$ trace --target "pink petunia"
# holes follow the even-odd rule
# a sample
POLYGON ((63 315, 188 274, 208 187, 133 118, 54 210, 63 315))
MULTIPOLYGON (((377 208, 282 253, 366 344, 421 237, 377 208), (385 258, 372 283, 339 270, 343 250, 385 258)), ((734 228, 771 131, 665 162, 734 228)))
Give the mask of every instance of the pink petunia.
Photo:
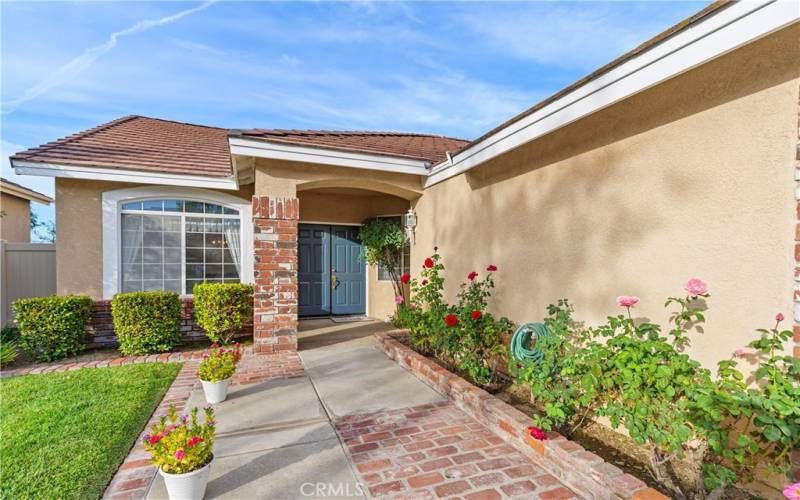
POLYGON ((708 285, 700 279, 696 278, 692 278, 684 284, 684 289, 693 297, 706 295, 708 292, 708 285))
POLYGON ((635 306, 639 302, 639 298, 635 296, 626 296, 622 295, 624 296, 619 296, 616 300, 617 304, 621 307, 625 307, 627 308, 635 306))
POLYGON ((783 493, 786 499, 793 500, 800 500, 800 482, 788 485, 784 488, 783 493))
POLYGON ((185 457, 185 453, 183 449, 178 449, 174 454, 175 459, 177 460, 181 460, 185 457))

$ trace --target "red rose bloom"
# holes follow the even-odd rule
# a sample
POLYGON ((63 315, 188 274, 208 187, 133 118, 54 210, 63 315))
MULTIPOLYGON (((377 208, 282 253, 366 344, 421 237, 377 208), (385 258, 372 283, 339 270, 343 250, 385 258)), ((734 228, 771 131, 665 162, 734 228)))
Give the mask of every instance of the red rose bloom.
POLYGON ((458 320, 457 316, 453 314, 450 314, 445 317, 445 322, 448 327, 453 327, 457 325, 458 324, 458 320))
POLYGON ((402 283, 407 284, 410 280, 410 274, 408 273, 406 273, 402 275, 401 280, 402 283))
POLYGON ((424 267, 429 269, 434 267, 434 263, 433 259, 429 257, 430 258, 426 258, 424 262, 424 267))
POLYGON ((497 266, 493 264, 490 264, 486 269, 487 271, 492 272, 497 271, 497 266))
POLYGON ((475 279, 478 275, 478 273, 474 271, 471 271, 467 276, 467 278, 471 281, 475 279))
POLYGON ((548 439, 547 438, 546 434, 543 430, 532 426, 527 428, 528 432, 529 432, 530 436, 537 440, 543 441, 548 439))
POLYGON ((471 318, 474 320, 479 320, 482 316, 482 315, 481 311, 477 310, 473 310, 471 313, 471 318))
POLYGON ((424 279, 421 281, 421 285, 424 286, 428 284, 428 280, 427 279, 424 279))
POLYGON ((434 251, 438 251, 438 246, 434 246, 434 251))

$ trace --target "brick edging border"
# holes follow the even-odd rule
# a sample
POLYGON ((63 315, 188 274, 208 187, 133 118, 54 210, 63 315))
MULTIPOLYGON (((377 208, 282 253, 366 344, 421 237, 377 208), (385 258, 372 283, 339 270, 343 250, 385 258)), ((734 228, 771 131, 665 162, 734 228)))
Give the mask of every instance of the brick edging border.
MULTIPOLYGON (((47 363, 40 363, 21 368, 0 371, 0 378, 23 375, 70 371, 85 368, 100 368, 144 363, 163 362, 169 363, 174 362, 200 361, 204 353, 208 352, 208 349, 199 350, 175 352, 136 356, 126 356, 108 359, 84 361, 70 361, 47 363)), ((246 348, 243 353, 249 353, 246 348)))
POLYGON ((538 441, 527 435, 526 428, 531 425, 531 418, 515 408, 445 369, 397 340, 408 336, 408 332, 404 330, 374 333, 375 338, 388 357, 410 372, 437 392, 448 398, 460 409, 487 427, 509 444, 552 474, 577 493, 588 499, 609 499, 655 500, 668 498, 642 481, 585 449, 581 445, 554 432, 548 433, 547 441, 538 441))
POLYGON ((200 362, 195 360, 185 362, 175 379, 156 408, 126 457, 116 472, 108 485, 102 499, 118 499, 135 500, 145 498, 151 484, 157 473, 157 467, 151 464, 149 455, 144 448, 143 439, 153 425, 158 422, 161 416, 166 414, 171 404, 175 405, 179 413, 184 413, 188 401, 197 381, 197 372, 200 362))

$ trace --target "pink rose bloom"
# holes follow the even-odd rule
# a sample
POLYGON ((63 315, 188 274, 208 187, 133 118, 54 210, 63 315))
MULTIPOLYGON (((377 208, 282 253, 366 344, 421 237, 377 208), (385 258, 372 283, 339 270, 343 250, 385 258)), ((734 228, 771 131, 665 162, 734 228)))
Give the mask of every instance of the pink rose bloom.
POLYGON ((639 298, 635 296, 619 296, 616 300, 617 304, 622 307, 632 307, 639 302, 639 298))
POLYGON ((533 426, 532 426, 527 429, 531 437, 535 438, 534 439, 542 441, 547 439, 546 433, 541 429, 533 426))
POLYGON ((775 319, 779 322, 784 320, 785 319, 783 314, 779 312, 778 314, 777 312, 775 319))
POLYGON ((415 310, 417 307, 418 306, 414 303, 410 303, 409 306, 410 309, 415 310))
POLYGON ((744 357, 747 353, 748 351, 744 348, 739 348, 734 351, 734 356, 740 358, 744 357))
POLYGON ((786 498, 790 500, 796 500, 800 499, 800 482, 788 485, 784 488, 783 493, 786 498))
POLYGON ((701 280, 697 278, 692 278, 685 284, 684 289, 688 292, 690 296, 695 297, 701 295, 705 295, 708 291, 708 287, 706 283, 701 280))
POLYGON ((397 295, 395 299, 395 303, 398 305, 402 304, 404 302, 404 298, 400 295, 397 295))
POLYGON ((183 449, 178 449, 174 454, 175 459, 180 460, 181 460, 185 457, 185 453, 183 449))

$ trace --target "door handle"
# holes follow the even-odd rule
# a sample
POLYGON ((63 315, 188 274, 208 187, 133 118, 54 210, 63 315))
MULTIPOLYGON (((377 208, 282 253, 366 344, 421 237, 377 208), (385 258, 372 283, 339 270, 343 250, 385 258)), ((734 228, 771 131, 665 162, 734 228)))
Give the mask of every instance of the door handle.
POLYGON ((338 283, 335 275, 332 275, 331 278, 331 289, 336 289, 338 283))

